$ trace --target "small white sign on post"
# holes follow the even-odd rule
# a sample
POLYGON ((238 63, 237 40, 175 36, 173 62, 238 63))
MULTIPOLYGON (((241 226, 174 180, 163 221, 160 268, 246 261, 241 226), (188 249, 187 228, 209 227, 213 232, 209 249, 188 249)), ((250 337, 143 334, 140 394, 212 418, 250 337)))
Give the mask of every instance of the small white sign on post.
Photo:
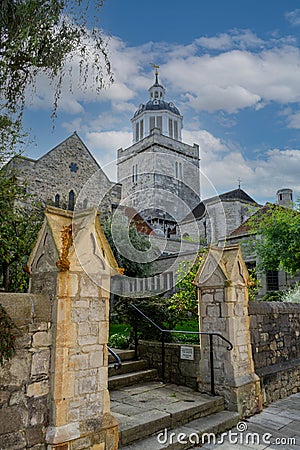
POLYGON ((193 361, 194 359, 194 347, 188 346, 181 346, 180 349, 180 358, 185 360, 189 360, 193 361))

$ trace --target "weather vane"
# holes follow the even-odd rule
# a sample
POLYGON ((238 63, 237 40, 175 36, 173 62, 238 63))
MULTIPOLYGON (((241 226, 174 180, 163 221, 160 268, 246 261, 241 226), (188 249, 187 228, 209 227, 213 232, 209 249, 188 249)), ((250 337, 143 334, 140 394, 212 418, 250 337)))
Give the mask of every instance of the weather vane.
POLYGON ((242 181, 239 177, 237 181, 238 181, 238 189, 241 189, 241 181, 242 181))
POLYGON ((156 63, 150 63, 151 65, 155 70, 155 75, 158 75, 158 70, 160 67, 161 66, 154 64, 156 63))

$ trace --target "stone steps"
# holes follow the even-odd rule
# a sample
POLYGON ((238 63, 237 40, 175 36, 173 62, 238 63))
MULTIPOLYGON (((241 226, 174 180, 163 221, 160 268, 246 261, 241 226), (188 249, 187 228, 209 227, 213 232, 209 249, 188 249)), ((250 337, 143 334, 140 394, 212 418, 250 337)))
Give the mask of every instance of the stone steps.
POLYGON ((108 376, 110 377, 127 373, 135 372, 144 370, 148 368, 148 361, 144 359, 140 359, 142 360, 132 361, 123 361, 121 367, 117 369, 115 367, 115 363, 113 363, 109 364, 108 369, 108 376))
POLYGON ((119 448, 126 450, 159 450, 163 449, 182 450, 194 447, 188 436, 192 435, 196 444, 201 443, 201 437, 203 433, 219 433, 231 428, 238 422, 239 418, 238 414, 224 410, 224 399, 220 397, 214 397, 196 392, 189 388, 172 384, 164 384, 158 381, 148 381, 157 379, 157 370, 148 368, 147 361, 143 360, 134 361, 134 352, 115 350, 122 360, 122 365, 121 369, 115 369, 113 357, 109 359, 109 383, 111 406, 111 413, 119 423, 119 448), (188 441, 183 444, 180 440, 188 441), (160 432, 160 441, 157 439, 160 432))
MULTIPOLYGON (((128 350, 116 349, 112 348, 112 349, 121 359, 123 364, 124 361, 134 360, 135 355, 135 351, 133 350, 128 350)), ((108 356, 108 362, 111 363, 115 363, 116 361, 113 356, 109 353, 108 356)))
POLYGON ((122 373, 124 374, 110 376, 108 379, 108 385, 109 389, 119 389, 125 386, 130 386, 145 381, 156 380, 158 375, 156 369, 147 369, 143 370, 134 371, 129 373, 122 373))
POLYGON ((230 411, 221 411, 211 415, 194 420, 185 425, 176 427, 172 429, 157 431, 154 435, 138 441, 133 442, 128 445, 124 445, 120 444, 119 449, 126 450, 179 450, 192 449, 197 443, 197 448, 207 442, 211 443, 218 442, 217 434, 218 435, 235 426, 239 420, 239 416, 238 413, 230 411))
POLYGON ((127 422, 119 424, 119 437, 120 441, 123 445, 136 440, 139 439, 139 440, 158 432, 163 429, 171 429, 172 431, 177 427, 196 419, 211 414, 222 411, 223 407, 223 402, 221 398, 214 400, 209 400, 205 402, 201 401, 187 402, 183 401, 177 402, 167 406, 164 411, 154 409, 147 411, 135 416, 134 423, 127 422))

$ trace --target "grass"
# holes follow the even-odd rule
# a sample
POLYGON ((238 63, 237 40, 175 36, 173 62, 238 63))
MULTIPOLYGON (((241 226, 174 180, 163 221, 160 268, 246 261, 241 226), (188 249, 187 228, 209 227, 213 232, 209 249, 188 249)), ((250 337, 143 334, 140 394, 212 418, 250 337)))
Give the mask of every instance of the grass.
MULTIPOLYGON (((126 338, 131 334, 132 328, 130 325, 122 323, 111 323, 109 333, 110 339, 112 336, 111 343, 120 345, 120 343, 127 340, 126 338)), ((184 334, 174 333, 172 336, 172 341, 183 344, 199 344, 199 336, 196 334, 184 334)), ((175 327, 175 330, 182 331, 199 331, 199 326, 198 321, 194 319, 190 319, 183 322, 175 327)))
POLYGON ((130 325, 122 323, 121 324, 117 323, 114 323, 109 325, 109 334, 110 336, 116 334, 130 334, 131 329, 132 329, 130 325))
MULTIPOLYGON (((173 334, 173 341, 175 342, 182 343, 199 344, 199 336, 196 334, 183 334, 175 333, 177 334, 173 334)), ((199 325, 198 321, 194 319, 190 319, 190 320, 185 321, 175 327, 175 330, 180 331, 199 331, 199 325)))

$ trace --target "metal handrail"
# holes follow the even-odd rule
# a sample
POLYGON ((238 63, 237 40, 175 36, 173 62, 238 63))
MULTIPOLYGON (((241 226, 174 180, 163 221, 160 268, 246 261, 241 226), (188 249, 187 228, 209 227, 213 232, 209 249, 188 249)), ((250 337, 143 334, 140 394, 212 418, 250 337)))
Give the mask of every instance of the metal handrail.
MULTIPOLYGON (((157 329, 161 332, 162 354, 162 380, 165 384, 165 335, 174 333, 189 334, 205 335, 209 336, 210 356, 211 387, 211 393, 214 397, 216 395, 215 391, 214 370, 213 345, 213 337, 217 336, 228 344, 227 349, 230 352, 233 348, 233 344, 224 336, 217 332, 186 331, 182 330, 173 330, 163 329, 144 313, 138 307, 133 304, 128 305, 133 309, 149 322, 157 329)), ((135 351, 135 357, 137 360, 138 354, 138 321, 135 321, 134 329, 135 351)))
POLYGON ((122 364, 122 363, 121 359, 117 353, 112 350, 109 346, 107 346, 108 352, 115 358, 116 362, 114 365, 114 367, 116 370, 121 368, 122 364))

